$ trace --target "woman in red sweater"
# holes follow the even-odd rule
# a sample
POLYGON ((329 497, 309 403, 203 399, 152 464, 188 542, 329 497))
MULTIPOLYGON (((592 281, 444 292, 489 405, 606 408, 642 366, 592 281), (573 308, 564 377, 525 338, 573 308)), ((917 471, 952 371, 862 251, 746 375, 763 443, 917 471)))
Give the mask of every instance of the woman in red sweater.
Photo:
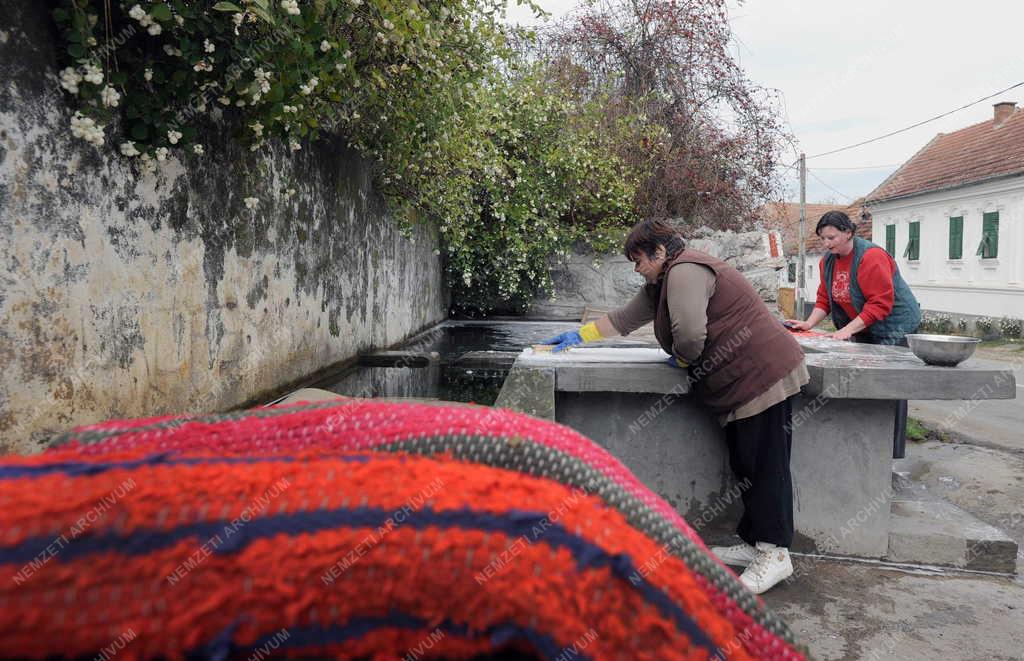
POLYGON ((854 235, 856 227, 846 214, 840 211, 830 211, 823 215, 817 224, 816 233, 822 240, 827 251, 819 265, 821 277, 814 310, 806 320, 789 320, 789 325, 796 330, 810 330, 830 314, 837 330, 830 336, 836 339, 881 344, 906 346, 905 334, 915 332, 920 322, 920 308, 909 287, 902 278, 894 259, 881 247, 854 235))
MULTIPOLYGON (((830 336, 836 339, 879 344, 906 346, 906 334, 915 332, 921 320, 920 307, 909 287, 903 279, 893 258, 884 249, 855 235, 855 226, 846 214, 840 211, 830 211, 823 215, 817 224, 816 231, 828 251, 820 263, 821 278, 814 310, 806 320, 788 320, 788 326, 796 330, 810 330, 830 314, 837 330, 830 336)), ((907 401, 896 401, 893 458, 902 458, 905 453, 905 430, 907 418, 907 401)))

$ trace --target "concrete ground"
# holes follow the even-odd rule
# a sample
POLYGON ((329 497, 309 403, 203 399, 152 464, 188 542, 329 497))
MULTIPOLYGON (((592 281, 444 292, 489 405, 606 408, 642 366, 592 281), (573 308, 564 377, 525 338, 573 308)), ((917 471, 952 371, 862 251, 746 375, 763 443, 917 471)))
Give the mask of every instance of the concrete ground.
POLYGON ((795 560, 796 578, 766 593, 765 602, 791 625, 798 637, 809 647, 813 658, 821 660, 942 659, 952 661, 1001 661, 1020 660, 1024 653, 1024 583, 1010 578, 959 573, 929 575, 896 570, 876 565, 802 557, 795 560))
POLYGON ((910 401, 909 415, 922 421, 926 426, 938 431, 946 432, 953 436, 969 439, 971 443, 994 447, 1024 451, 1024 352, 1018 347, 1004 347, 997 349, 979 349, 976 356, 971 358, 971 362, 990 367, 1008 367, 1013 369, 1016 378, 1017 398, 1012 400, 936 401, 910 401))
MULTIPOLYGON (((795 577, 765 594, 765 602, 789 623, 817 660, 927 659, 966 660, 1024 660, 1024 552, 1018 556, 1016 577, 946 570, 901 568, 874 563, 795 555, 795 577)), ((947 430, 945 434, 934 433, 922 443, 907 443, 907 458, 894 462, 894 469, 908 475, 915 485, 954 504, 978 518, 1003 530, 1024 549, 1024 391, 1024 353, 1001 355, 987 352, 976 360, 997 361, 1014 368, 1018 383, 1018 400, 975 402, 911 402, 911 414, 933 430, 947 430), (966 411, 953 425, 942 426, 956 410, 966 411)))
MULTIPOLYGON (((1024 658, 1024 563, 1019 555, 1016 577, 931 568, 926 569, 808 556, 794 556, 795 576, 764 595, 765 603, 788 622, 816 659, 860 661, 887 659, 1018 660, 1024 658)), ((895 469, 907 472, 916 483, 1003 530, 1024 546, 1024 454, 938 441, 908 444, 908 457, 896 463, 895 469)))

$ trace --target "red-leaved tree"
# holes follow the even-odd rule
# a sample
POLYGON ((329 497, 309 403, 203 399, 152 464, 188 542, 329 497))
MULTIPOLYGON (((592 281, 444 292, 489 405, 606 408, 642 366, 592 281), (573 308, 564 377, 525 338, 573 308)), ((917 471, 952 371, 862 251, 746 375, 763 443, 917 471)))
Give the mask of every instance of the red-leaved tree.
POLYGON ((780 122, 775 95, 752 83, 729 52, 731 34, 724 0, 598 0, 575 11, 542 34, 536 48, 537 59, 548 62, 552 83, 569 87, 582 101, 604 98, 604 120, 610 128, 623 119, 649 123, 652 130, 617 133, 626 136, 643 136, 642 145, 626 139, 616 146, 617 154, 641 174, 635 209, 640 216, 683 218, 689 223, 722 228, 745 227, 758 205, 777 196, 776 166, 786 134, 780 122))

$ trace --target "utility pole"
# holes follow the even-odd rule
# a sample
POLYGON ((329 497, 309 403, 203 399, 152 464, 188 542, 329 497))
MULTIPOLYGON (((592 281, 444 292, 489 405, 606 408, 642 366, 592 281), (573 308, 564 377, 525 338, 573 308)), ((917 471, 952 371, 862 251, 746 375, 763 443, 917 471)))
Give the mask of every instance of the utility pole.
POLYGON ((800 153, 800 210, 798 236, 798 266, 797 289, 795 300, 795 310, 794 319, 804 319, 804 298, 803 294, 805 286, 805 237, 806 215, 806 159, 804 153, 800 153))

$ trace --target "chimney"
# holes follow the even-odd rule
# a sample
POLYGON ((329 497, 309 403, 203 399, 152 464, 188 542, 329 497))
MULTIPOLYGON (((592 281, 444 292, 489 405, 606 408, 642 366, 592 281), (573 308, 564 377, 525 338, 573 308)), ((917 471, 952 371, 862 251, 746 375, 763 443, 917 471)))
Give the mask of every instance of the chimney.
POLYGON ((994 125, 999 126, 1014 113, 1016 108, 1016 102, 1001 102, 994 104, 994 125))

